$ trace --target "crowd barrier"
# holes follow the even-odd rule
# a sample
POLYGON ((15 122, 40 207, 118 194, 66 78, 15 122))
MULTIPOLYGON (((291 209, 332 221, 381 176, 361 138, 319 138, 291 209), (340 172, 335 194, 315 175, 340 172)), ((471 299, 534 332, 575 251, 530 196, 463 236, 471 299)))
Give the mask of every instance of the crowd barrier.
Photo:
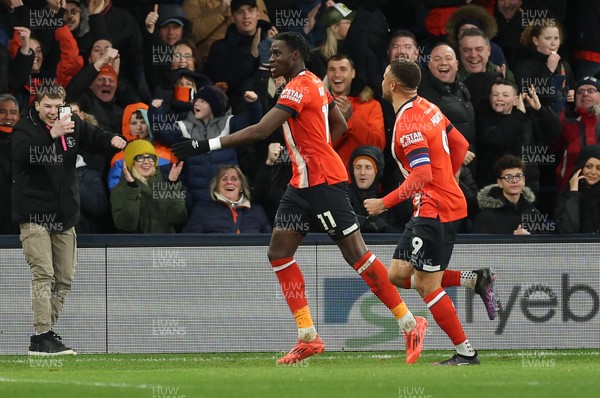
MULTIPOLYGON (((296 327, 266 256, 269 236, 182 235, 79 235, 78 266, 74 285, 55 329, 68 345, 83 353, 249 352, 285 352, 297 340, 296 327)), ((469 339, 477 349, 505 349, 600 348, 600 236, 542 236, 493 238, 473 235, 460 236, 455 247, 451 269, 469 270, 490 266, 496 268, 501 306, 497 319, 490 322, 480 298, 465 288, 448 288, 469 339)), ((346 350, 365 351, 402 349, 404 344, 393 316, 371 293, 360 277, 346 264, 337 248, 325 235, 310 234, 295 255, 305 277, 309 302, 318 331, 331 351, 346 350)), ((1 268, 0 274, 0 354, 26 354, 32 329, 30 274, 17 236, 0 237, 1 268)), ((423 315, 429 319, 430 328, 426 336, 425 349, 450 349, 452 344, 432 319, 423 302, 414 290, 400 290, 401 294, 415 315, 423 315)), ((388 265, 397 241, 395 235, 366 235, 369 248, 388 265)))

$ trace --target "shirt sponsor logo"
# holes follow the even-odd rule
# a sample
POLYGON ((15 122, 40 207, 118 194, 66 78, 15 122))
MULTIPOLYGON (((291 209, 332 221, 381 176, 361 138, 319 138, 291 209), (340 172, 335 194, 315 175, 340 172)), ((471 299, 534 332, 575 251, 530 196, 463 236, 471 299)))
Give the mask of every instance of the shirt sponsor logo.
POLYGON ((404 148, 415 143, 424 141, 423 137, 421 132, 417 131, 418 132, 410 133, 406 134, 400 137, 400 143, 402 147, 403 148, 404 148))
POLYGON ((288 99, 297 103, 301 103, 302 97, 303 99, 303 94, 291 89, 285 89, 281 95, 280 99, 288 99))

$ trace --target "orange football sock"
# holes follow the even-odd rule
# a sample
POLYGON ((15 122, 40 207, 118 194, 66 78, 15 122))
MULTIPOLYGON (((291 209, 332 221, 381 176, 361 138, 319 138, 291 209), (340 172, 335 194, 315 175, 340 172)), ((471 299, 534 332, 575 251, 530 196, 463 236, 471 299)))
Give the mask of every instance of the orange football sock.
POLYGON ((399 305, 391 309, 391 311, 395 317, 396 319, 400 319, 405 316, 409 312, 408 308, 404 302, 401 302, 399 305))
POLYGON ((307 305, 299 310, 293 313, 298 328, 307 328, 313 326, 314 326, 309 308, 307 305))

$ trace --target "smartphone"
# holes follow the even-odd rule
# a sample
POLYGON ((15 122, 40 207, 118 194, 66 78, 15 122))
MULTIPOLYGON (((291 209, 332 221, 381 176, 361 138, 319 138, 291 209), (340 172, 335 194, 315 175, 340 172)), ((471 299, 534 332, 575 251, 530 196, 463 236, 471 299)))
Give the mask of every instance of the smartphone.
MULTIPOLYGON (((66 116, 67 115, 71 115, 72 113, 72 108, 69 106, 60 106, 59 109, 59 120, 66 116)), ((68 149, 65 137, 62 134, 61 138, 60 136, 63 149, 66 152, 68 149)), ((71 121, 71 117, 65 120, 69 122, 71 121)))
MULTIPOLYGON (((72 110, 70 106, 60 106, 59 109, 59 117, 58 115, 59 120, 63 118, 64 116, 72 114, 72 110)), ((71 120, 70 116, 66 121, 71 121, 71 120)))

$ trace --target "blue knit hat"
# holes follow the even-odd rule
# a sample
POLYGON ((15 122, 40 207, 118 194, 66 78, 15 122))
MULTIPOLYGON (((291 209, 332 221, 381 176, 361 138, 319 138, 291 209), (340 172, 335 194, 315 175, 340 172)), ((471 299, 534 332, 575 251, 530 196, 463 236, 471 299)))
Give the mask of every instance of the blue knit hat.
POLYGON ((214 85, 210 85, 204 87, 197 92, 194 99, 202 99, 207 102, 210 106, 214 117, 218 117, 223 115, 227 107, 228 98, 224 91, 218 87, 214 85))

